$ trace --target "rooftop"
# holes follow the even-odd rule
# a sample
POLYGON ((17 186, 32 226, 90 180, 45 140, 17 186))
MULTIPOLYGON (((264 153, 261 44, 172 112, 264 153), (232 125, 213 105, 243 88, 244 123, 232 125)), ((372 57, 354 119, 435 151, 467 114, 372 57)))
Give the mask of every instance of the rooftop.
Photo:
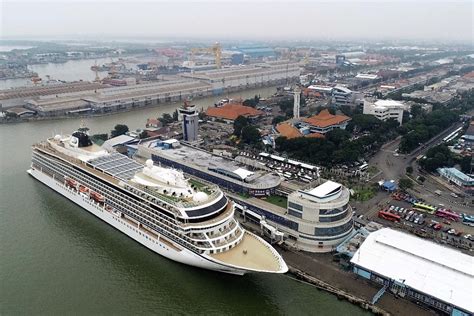
POLYGON ((455 168, 451 167, 452 168, 440 168, 440 171, 445 173, 449 173, 462 180, 462 181, 469 182, 474 182, 474 179, 455 168))
POLYGON ((340 190, 341 186, 341 184, 334 182, 329 180, 315 188, 305 192, 307 193, 314 196, 318 198, 325 198, 335 193, 340 190))
POLYGON ((330 113, 327 109, 323 109, 320 113, 309 118, 304 118, 303 121, 313 126, 323 128, 344 123, 350 120, 351 118, 347 116, 343 115, 334 115, 330 113))
POLYGON ((244 117, 253 116, 259 116, 265 114, 262 111, 254 109, 254 108, 235 103, 233 104, 227 104, 221 107, 209 107, 206 112, 206 115, 213 117, 225 119, 230 120, 235 120, 239 116, 246 116, 244 117))
POLYGON ((295 138, 303 136, 299 130, 292 125, 288 123, 281 123, 276 126, 276 130, 280 133, 280 135, 285 137, 289 139, 295 138))
POLYGON ((398 101, 392 100, 384 100, 380 99, 382 100, 378 100, 374 103, 376 106, 391 107, 403 107, 404 105, 404 104, 398 101))
POLYGON ((289 139, 300 137, 317 138, 324 138, 324 135, 323 135, 319 133, 312 133, 305 135, 304 135, 295 127, 289 123, 281 123, 276 126, 276 129, 280 135, 285 137, 289 139))
POLYGON ((191 165, 207 172, 217 172, 223 177, 241 182, 244 178, 246 180, 246 184, 250 186, 264 187, 273 187, 279 185, 281 181, 280 177, 276 174, 267 172, 262 170, 247 170, 248 167, 234 160, 216 155, 209 152, 185 145, 168 149, 164 149, 160 147, 156 147, 156 141, 152 141, 150 142, 142 143, 142 145, 157 154, 173 161, 177 161, 183 164, 191 165))
POLYGON ((415 236, 387 228, 385 228, 370 234, 351 260, 353 264, 404 284, 420 292, 425 293, 440 300, 457 306, 471 313, 474 312, 474 263, 474 257, 462 253, 462 252, 445 247, 415 236))

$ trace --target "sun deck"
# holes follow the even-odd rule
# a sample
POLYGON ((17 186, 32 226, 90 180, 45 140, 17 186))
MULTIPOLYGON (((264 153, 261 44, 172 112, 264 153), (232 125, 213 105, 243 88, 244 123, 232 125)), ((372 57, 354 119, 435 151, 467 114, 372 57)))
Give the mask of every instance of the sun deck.
POLYGON ((249 270, 270 272, 277 273, 285 273, 288 269, 286 265, 279 255, 268 244, 256 236, 246 231, 241 242, 233 248, 227 251, 209 255, 214 259, 233 266, 249 270))

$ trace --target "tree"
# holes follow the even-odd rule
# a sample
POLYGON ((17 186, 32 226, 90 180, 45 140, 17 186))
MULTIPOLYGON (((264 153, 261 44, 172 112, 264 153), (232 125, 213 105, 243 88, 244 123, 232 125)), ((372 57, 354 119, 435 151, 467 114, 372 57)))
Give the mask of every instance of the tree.
POLYGON ((259 131, 255 126, 251 125, 246 125, 248 126, 243 127, 241 134, 242 134, 241 138, 244 143, 251 144, 256 144, 260 142, 261 138, 260 132, 259 131))
POLYGON ((471 170, 472 156, 465 156, 463 157, 462 157, 459 163, 461 168, 461 171, 465 173, 471 173, 471 170))
POLYGON ((406 169, 406 173, 411 174, 412 174, 413 170, 413 167, 411 166, 407 166, 406 169))
POLYGON ((95 142, 99 141, 98 140, 102 141, 106 141, 108 138, 108 134, 106 133, 104 134, 95 134, 91 136, 91 139, 95 142))
POLYGON ((243 116, 238 116, 234 121, 234 130, 233 134, 240 138, 242 131, 242 130, 244 127, 249 125, 249 122, 247 118, 243 116))
POLYGON ((279 115, 279 116, 274 117, 272 121, 272 125, 276 125, 286 120, 287 119, 283 116, 279 115))
POLYGON ((164 113, 160 119, 159 117, 160 122, 164 123, 163 124, 163 125, 167 125, 173 122, 174 122, 174 121, 173 117, 169 114, 168 113, 164 113))
POLYGON ((411 106, 411 108, 410 112, 414 119, 421 117, 423 115, 424 111, 421 105, 419 104, 415 104, 411 106))
POLYGON ((408 189, 409 189, 413 188, 413 184, 414 185, 412 180, 407 178, 402 178, 401 180, 400 178, 399 185, 401 190, 406 191, 408 189))
POLYGON ((178 111, 179 110, 175 110, 175 112, 173 112, 173 118, 172 116, 173 120, 174 121, 178 121, 178 116, 179 118, 178 111))
POLYGON ((139 138, 142 139, 148 138, 149 136, 146 130, 142 131, 139 135, 139 138))
POLYGON ((123 124, 117 124, 111 132, 111 138, 116 137, 127 133, 129 130, 128 126, 123 124))

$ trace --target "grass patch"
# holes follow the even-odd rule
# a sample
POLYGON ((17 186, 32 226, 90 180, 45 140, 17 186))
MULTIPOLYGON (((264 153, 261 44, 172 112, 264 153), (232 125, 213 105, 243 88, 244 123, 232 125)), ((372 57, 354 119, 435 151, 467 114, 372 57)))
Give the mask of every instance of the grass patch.
POLYGON ((353 188, 354 192, 354 195, 351 197, 355 200, 360 201, 365 201, 369 200, 375 196, 376 195, 376 191, 373 187, 369 186, 364 186, 366 187, 357 187, 353 188))
POLYGON ((238 193, 238 194, 241 198, 246 199, 250 198, 250 195, 247 193, 238 193))
POLYGON ((287 207, 287 198, 285 197, 280 196, 276 195, 272 195, 262 199, 270 203, 286 209, 287 207))
POLYGON ((207 185, 194 179, 190 178, 189 181, 189 183, 195 187, 198 191, 204 192, 208 194, 210 194, 212 193, 209 189, 207 185))

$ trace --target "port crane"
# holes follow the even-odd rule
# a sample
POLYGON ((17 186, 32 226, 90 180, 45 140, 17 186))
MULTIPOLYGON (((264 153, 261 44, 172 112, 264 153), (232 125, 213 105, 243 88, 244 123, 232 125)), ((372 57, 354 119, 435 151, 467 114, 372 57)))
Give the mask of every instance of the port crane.
POLYGON ((222 49, 220 43, 216 42, 215 44, 210 47, 195 48, 191 48, 191 61, 194 62, 194 58, 195 54, 200 53, 210 53, 214 55, 215 59, 216 68, 221 69, 221 63, 222 49))

